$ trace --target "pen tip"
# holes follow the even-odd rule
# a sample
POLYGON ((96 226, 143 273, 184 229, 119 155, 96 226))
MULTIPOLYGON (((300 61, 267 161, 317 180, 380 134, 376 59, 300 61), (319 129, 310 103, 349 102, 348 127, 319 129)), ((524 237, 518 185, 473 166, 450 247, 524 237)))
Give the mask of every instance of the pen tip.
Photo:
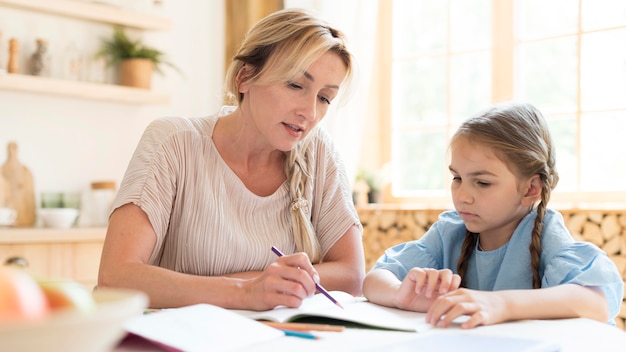
POLYGON ((344 309, 344 308, 339 302, 335 302, 336 305, 342 309, 344 309))

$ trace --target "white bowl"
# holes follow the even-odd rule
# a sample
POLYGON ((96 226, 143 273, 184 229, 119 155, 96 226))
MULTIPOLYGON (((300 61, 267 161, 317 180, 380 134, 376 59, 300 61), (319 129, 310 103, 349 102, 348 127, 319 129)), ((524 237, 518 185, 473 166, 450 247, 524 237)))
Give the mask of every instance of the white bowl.
POLYGON ((40 211, 40 215, 43 221, 44 227, 66 229, 72 227, 79 213, 78 209, 72 208, 41 208, 40 211))
POLYGON ((142 314, 148 303, 148 297, 140 291, 103 288, 95 290, 93 294, 97 307, 93 312, 86 313, 73 309, 61 309, 52 313, 43 320, 27 322, 0 324, 0 343, 2 351, 27 352, 35 351, 94 352, 110 352, 127 335, 123 324, 129 319, 142 314))

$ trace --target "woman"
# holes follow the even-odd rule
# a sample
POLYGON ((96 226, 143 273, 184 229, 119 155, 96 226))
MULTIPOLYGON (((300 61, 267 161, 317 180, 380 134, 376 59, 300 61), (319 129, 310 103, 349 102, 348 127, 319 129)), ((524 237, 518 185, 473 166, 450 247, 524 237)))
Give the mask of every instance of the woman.
POLYGON ((176 307, 199 303, 208 303, 227 308, 265 310, 280 305, 297 308, 306 297, 315 293, 316 280, 329 290, 342 290, 356 295, 360 294, 364 265, 361 237, 362 229, 352 202, 350 187, 341 162, 327 134, 317 126, 338 94, 342 84, 351 77, 352 59, 344 44, 343 34, 305 11, 286 9, 270 15, 255 25, 248 33, 227 74, 227 87, 237 106, 224 106, 216 116, 194 119, 172 118, 156 120, 147 128, 133 156, 118 193, 110 219, 101 260, 98 285, 133 288, 148 293, 151 307, 176 307), (270 250, 274 245, 287 255, 279 258, 270 250))

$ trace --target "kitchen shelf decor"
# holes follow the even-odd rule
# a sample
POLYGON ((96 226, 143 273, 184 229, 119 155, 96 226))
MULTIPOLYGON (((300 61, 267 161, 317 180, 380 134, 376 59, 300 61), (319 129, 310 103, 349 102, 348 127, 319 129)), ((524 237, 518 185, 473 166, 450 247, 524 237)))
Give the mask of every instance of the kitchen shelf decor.
MULTIPOLYGON (((46 77, 37 77, 14 73, 0 74, 0 90, 55 95, 85 99, 101 100, 132 104, 167 104, 170 99, 168 94, 150 91, 151 90, 108 84, 65 80, 46 77)), ((172 28, 172 21, 167 18, 155 15, 103 4, 72 0, 0 0, 0 8, 13 8, 26 11, 52 15, 144 30, 166 30, 172 28)))

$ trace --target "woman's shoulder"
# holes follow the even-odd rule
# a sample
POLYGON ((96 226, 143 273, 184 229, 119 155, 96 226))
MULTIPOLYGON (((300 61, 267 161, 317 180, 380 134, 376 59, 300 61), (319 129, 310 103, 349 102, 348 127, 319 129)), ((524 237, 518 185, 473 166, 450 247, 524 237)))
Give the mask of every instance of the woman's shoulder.
POLYGON ((169 136, 176 135, 180 133, 191 133, 200 136, 210 136, 218 119, 228 113, 229 113, 228 107, 223 107, 218 113, 213 115, 200 117, 191 117, 169 116, 157 118, 151 121, 146 129, 145 133, 152 135, 156 138, 160 138, 163 139, 169 136))

